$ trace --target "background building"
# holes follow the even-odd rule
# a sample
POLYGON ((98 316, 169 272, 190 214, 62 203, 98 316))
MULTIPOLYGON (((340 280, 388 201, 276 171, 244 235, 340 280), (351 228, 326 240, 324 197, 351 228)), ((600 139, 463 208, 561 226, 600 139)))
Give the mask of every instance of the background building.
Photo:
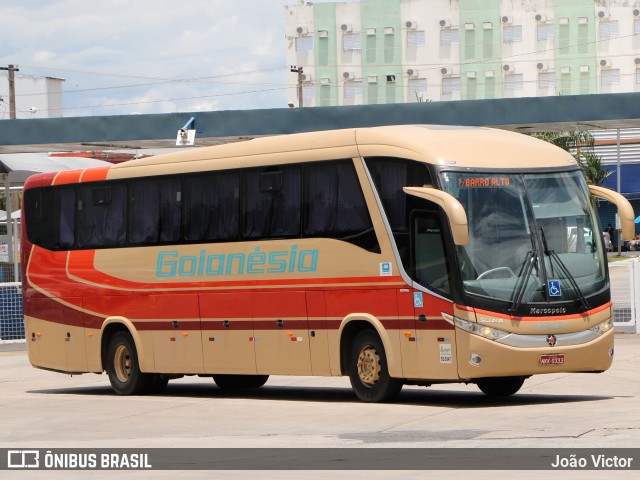
MULTIPOLYGON (((22 75, 15 73, 15 87, 16 119, 41 118, 55 118, 63 116, 63 95, 62 88, 64 80, 58 78, 22 75)), ((0 71, 0 120, 8 120, 10 116, 10 101, 8 75, 8 71, 0 71)))
MULTIPOLYGON (((302 87, 304 106, 320 106, 565 95, 640 91, 640 2, 625 0, 362 0, 358 2, 304 3, 285 7, 285 26, 288 64, 303 66, 302 87)), ((290 102, 297 104, 296 88, 290 88, 290 102)), ((290 77, 291 87, 298 84, 298 76, 292 73, 290 77)))

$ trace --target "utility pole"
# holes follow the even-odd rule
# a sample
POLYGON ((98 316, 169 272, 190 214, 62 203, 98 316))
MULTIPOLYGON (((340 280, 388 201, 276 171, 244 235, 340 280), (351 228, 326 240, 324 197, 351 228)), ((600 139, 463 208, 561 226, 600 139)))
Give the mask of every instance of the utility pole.
POLYGON ((291 73, 297 73, 298 75, 297 91, 298 97, 298 104, 299 108, 303 108, 303 94, 302 90, 303 76, 303 66, 291 66, 291 73))
POLYGON ((19 70, 16 66, 12 65, 8 65, 8 67, 0 67, 0 70, 8 70, 9 90, 10 114, 10 119, 16 119, 15 91, 15 78, 14 73, 19 70))

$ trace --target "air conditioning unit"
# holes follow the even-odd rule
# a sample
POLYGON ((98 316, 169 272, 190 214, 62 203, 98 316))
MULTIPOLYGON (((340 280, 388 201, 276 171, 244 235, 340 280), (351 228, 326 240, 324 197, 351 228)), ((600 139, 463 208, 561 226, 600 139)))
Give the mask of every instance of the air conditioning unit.
POLYGON ((417 22, 415 21, 410 20, 405 22, 405 25, 407 29, 413 30, 417 28, 417 22))
POLYGON ((640 65, 640 58, 636 57, 634 60, 635 65, 640 65))
POLYGON ((546 17, 541 14, 536 14, 534 18, 536 22, 544 22, 546 21, 546 17))
POLYGON ((392 83, 396 81, 396 75, 392 74, 388 75, 386 75, 386 79, 387 83, 392 83))
POLYGON ((366 29, 366 35, 369 36, 375 36, 376 34, 376 28, 370 27, 366 29))
POLYGON ((341 27, 340 27, 343 32, 351 32, 353 31, 353 27, 352 24, 345 24, 347 23, 343 24, 342 23, 341 27))
POLYGON ((513 18, 514 17, 505 15, 501 17, 501 20, 503 24, 512 24, 513 22, 513 18))
POLYGON ((308 31, 307 27, 303 26, 298 26, 300 27, 297 27, 296 31, 298 35, 305 35, 309 32, 308 31))
POLYGON ((371 75, 367 77, 367 83, 371 84, 375 84, 378 83, 378 77, 374 75, 371 75))
POLYGON ((588 24, 588 18, 586 17, 578 17, 578 21, 576 22, 580 25, 583 25, 588 24))
POLYGON ((329 85, 331 83, 331 79, 327 77, 322 77, 320 80, 320 84, 323 85, 329 85))
POLYGON ((559 24, 562 25, 567 25, 571 22, 570 21, 568 17, 563 17, 559 19, 559 24))
POLYGON ((634 9, 633 12, 633 16, 640 16, 640 10, 638 9, 634 9))
POLYGON ((459 75, 459 69, 460 68, 451 66, 441 67, 440 73, 444 76, 448 76, 459 75))
POLYGON ((571 72, 571 67, 569 66, 562 66, 560 69, 560 73, 564 75, 570 74, 571 72))
POLYGON ((495 72, 492 70, 489 70, 485 71, 485 77, 488 78, 494 78, 495 76, 495 72))
POLYGON ((489 30, 493 29, 493 23, 491 22, 483 22, 483 29, 485 30, 489 30))
POLYGON ((418 76, 418 72, 417 68, 413 67, 406 69, 406 73, 408 77, 416 77, 418 76))
POLYGON ((610 68, 611 66, 611 60, 607 59, 602 59, 599 61, 599 65, 603 68, 610 68))
POLYGON ((467 71, 466 73, 466 77, 468 78, 475 79, 476 77, 476 72, 474 71, 467 71))
POLYGON ((464 24, 464 29, 467 30, 474 30, 475 28, 475 24, 471 22, 468 22, 464 24))
POLYGON ((538 62, 536 65, 537 70, 549 70, 549 66, 547 62, 538 62))
POLYGON ((304 82, 308 82, 312 81, 312 77, 310 73, 302 73, 300 76, 300 80, 304 82))
POLYGON ((450 22, 449 20, 441 19, 439 22, 440 27, 445 28, 447 28, 451 26, 450 22))
POLYGON ((580 73, 587 73, 591 70, 590 69, 589 65, 580 65, 579 70, 580 73))
POLYGON ((514 73, 515 71, 515 65, 513 64, 503 64, 502 69, 505 73, 514 73))
POLYGON ((343 79, 347 80, 351 80, 355 79, 355 74, 354 72, 346 71, 342 74, 343 79))
POLYGON ((394 28, 392 27, 384 27, 384 31, 383 29, 385 35, 393 35, 394 33, 394 28))
POLYGON ((319 30, 317 33, 319 38, 328 38, 329 34, 330 33, 326 30, 319 30))
POLYGON ((609 18, 609 14, 608 12, 604 10, 599 10, 601 11, 598 11, 597 15, 600 20, 605 20, 609 18))

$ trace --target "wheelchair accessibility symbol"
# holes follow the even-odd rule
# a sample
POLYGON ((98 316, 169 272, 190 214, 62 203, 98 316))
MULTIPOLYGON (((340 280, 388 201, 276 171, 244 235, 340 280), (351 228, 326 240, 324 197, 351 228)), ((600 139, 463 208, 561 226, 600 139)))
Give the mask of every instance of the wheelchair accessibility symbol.
POLYGON ((560 281, 558 280, 549 280, 548 283, 548 291, 550 296, 561 296, 561 292, 560 281))

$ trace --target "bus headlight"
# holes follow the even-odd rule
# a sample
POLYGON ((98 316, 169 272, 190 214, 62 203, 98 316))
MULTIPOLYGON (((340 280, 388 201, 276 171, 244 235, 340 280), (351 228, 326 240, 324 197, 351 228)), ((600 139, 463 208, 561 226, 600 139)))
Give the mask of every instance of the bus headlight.
POLYGON ((610 318, 604 322, 591 328, 590 330, 600 336, 606 333, 614 327, 613 317, 610 318))
POLYGON ((456 326, 461 329, 472 334, 476 335, 492 340, 497 340, 502 338, 510 334, 510 332, 508 332, 464 320, 455 317, 454 321, 456 326))

